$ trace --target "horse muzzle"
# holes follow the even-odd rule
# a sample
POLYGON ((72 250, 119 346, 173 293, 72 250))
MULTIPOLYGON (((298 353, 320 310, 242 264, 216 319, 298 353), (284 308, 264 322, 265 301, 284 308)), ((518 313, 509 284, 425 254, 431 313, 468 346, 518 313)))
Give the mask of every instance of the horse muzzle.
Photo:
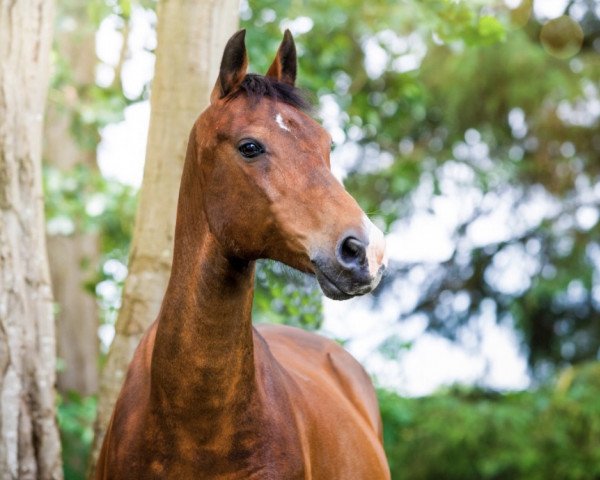
POLYGON ((385 241, 382 232, 378 229, 365 217, 363 228, 347 230, 341 237, 336 246, 334 255, 316 255, 312 261, 314 271, 322 291, 327 297, 337 300, 342 300, 368 293, 375 289, 379 283, 387 264, 387 259, 385 253, 385 241))

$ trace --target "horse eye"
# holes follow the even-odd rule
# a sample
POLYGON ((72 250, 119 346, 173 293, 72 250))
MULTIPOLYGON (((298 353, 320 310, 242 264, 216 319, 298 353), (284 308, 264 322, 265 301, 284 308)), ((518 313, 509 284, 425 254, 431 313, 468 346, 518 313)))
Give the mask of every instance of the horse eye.
POLYGON ((261 154, 265 152, 265 151, 261 144, 256 141, 243 141, 238 147, 239 152, 241 153, 243 157, 251 159, 256 157, 261 154))

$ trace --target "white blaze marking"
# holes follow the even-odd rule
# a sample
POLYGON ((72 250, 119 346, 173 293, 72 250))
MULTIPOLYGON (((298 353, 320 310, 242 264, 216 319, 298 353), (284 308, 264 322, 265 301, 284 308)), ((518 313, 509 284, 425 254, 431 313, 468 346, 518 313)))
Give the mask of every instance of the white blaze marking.
POLYGON ((363 219, 363 224, 368 236, 368 242, 366 254, 368 264, 369 272, 373 278, 377 277, 381 266, 387 266, 387 256, 385 246, 385 239, 382 231, 378 228, 365 216, 363 219))
POLYGON ((275 120, 279 127, 284 130, 286 131, 290 131, 290 129, 286 126, 280 113, 277 113, 275 117, 275 120))

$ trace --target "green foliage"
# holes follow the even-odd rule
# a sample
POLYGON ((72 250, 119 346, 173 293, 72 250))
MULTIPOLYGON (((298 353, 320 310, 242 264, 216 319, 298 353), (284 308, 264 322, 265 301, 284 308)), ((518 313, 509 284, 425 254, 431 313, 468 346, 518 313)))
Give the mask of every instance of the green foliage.
POLYGON ((323 319, 322 310, 322 295, 314 279, 293 270, 279 263, 267 261, 260 261, 257 267, 255 287, 255 294, 253 308, 253 318, 255 322, 267 322, 294 326, 312 330, 318 329, 321 325, 323 319))
POLYGON ((102 251, 107 252, 119 251, 126 253, 131 236, 133 225, 132 220, 135 214, 137 191, 133 188, 104 177, 97 171, 80 164, 68 172, 64 172, 47 164, 43 173, 45 200, 45 214, 50 229, 57 228, 59 233, 69 234, 75 231, 100 233, 102 237, 102 251))
POLYGON ((491 15, 482 14, 481 7, 493 2, 469 2, 463 1, 455 2, 434 0, 426 2, 423 8, 429 9, 429 14, 433 14, 432 30, 443 40, 447 42, 464 42, 470 45, 490 45, 504 40, 506 35, 505 27, 497 18, 491 15))
POLYGON ((137 191, 131 187, 103 177, 96 171, 80 165, 68 172, 63 172, 50 166, 44 168, 45 211, 50 230, 56 229, 58 233, 70 234, 77 230, 81 232, 98 232, 101 236, 101 250, 104 255, 126 262, 137 202, 137 191))
POLYGON ((104 178, 98 171, 79 165, 70 171, 65 172, 50 166, 44 166, 43 176, 45 197, 45 212, 48 232, 55 234, 70 235, 76 233, 94 232, 99 234, 100 260, 99 265, 82 265, 82 268, 91 269, 91 274, 85 286, 87 291, 98 298, 102 323, 112 323, 120 303, 117 299, 105 298, 98 294, 97 287, 101 282, 111 283, 118 292, 122 287, 124 276, 104 267, 111 261, 115 261, 124 266, 127 265, 129 248, 132 233, 137 202, 137 190, 116 181, 104 178))
MULTIPOLYGON (((333 93, 337 101, 346 112, 344 130, 360 129, 363 144, 378 145, 377 149, 382 151, 398 142, 398 137, 411 130, 412 119, 404 112, 421 116, 424 111, 425 92, 413 74, 393 76, 386 73, 382 79, 371 79, 364 68, 365 56, 362 46, 368 37, 375 38, 382 47, 387 47, 385 38, 378 37, 379 32, 396 25, 401 33, 409 33, 411 29, 428 29, 428 36, 433 32, 448 42, 467 42, 471 44, 491 44, 504 39, 504 26, 494 17, 484 14, 481 8, 490 2, 477 3, 437 1, 400 3, 384 1, 361 3, 359 8, 354 0, 339 2, 320 1, 306 2, 257 0, 250 2, 248 8, 242 12, 242 26, 248 28, 248 46, 252 71, 265 73, 281 39, 280 27, 300 17, 308 17, 313 24, 310 34, 299 37, 297 43, 300 54, 299 84, 308 91, 323 95, 333 93), (311 58, 318 58, 319 62, 310 62, 311 58)), ((263 263, 257 274, 257 287, 254 310, 255 319, 315 328, 321 324, 320 295, 313 282, 281 276, 282 267, 263 263)), ((420 180, 421 166, 416 162, 395 162, 383 172, 351 176, 348 183, 350 190, 357 194, 365 210, 372 213, 388 226, 399 216, 398 203, 389 200, 406 196, 420 180)))
POLYGON ((97 401, 94 396, 84 397, 71 393, 65 397, 59 396, 57 412, 61 438, 63 464, 65 480, 84 480, 86 476, 87 461, 94 433, 93 428, 96 412, 97 401))
POLYGON ((71 125, 71 129, 74 136, 79 142, 83 148, 90 149, 95 149, 99 139, 99 130, 106 125, 123 120, 123 114, 124 110, 131 102, 121 95, 116 94, 115 89, 105 88, 100 88, 96 86, 83 87, 81 94, 86 98, 86 102, 78 104, 76 109, 73 111, 74 117, 71 125))
POLYGON ((529 392, 503 394, 473 389, 456 388, 424 398, 404 398, 383 389, 378 392, 384 425, 384 441, 394 480, 444 479, 577 480, 597 478, 600 474, 600 404, 597 400, 600 393, 600 363, 589 363, 580 368, 565 370, 554 385, 529 392))

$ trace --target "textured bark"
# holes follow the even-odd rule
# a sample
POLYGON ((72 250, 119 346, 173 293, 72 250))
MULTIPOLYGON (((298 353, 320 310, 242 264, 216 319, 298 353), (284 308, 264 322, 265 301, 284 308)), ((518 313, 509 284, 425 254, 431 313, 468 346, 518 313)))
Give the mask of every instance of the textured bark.
MULTIPOLYGON (((74 233, 70 235, 49 235, 47 240, 54 298, 59 307, 56 316, 56 332, 58 355, 65 367, 59 372, 57 384, 59 391, 64 392, 73 390, 85 395, 96 393, 98 385, 98 313, 95 298, 83 289, 83 284, 92 276, 99 259, 98 234, 84 233, 78 224, 74 233)), ((60 6, 59 17, 74 28, 61 29, 59 24, 55 37, 55 47, 63 61, 67 62, 72 82, 60 90, 53 91, 47 108, 44 136, 44 160, 49 164, 66 172, 82 164, 93 170, 96 168, 96 154, 91 145, 97 144, 99 137, 98 132, 89 131, 90 138, 86 138, 87 149, 72 135, 71 126, 78 107, 86 101, 86 86, 94 83, 96 62, 95 45, 95 28, 88 19, 88 8, 85 2, 74 2, 64 1, 60 6)))
POLYGON ((98 413, 91 465, 95 465, 111 413, 133 353, 144 331, 156 317, 166 288, 171 266, 177 197, 189 132, 197 116, 208 105, 209 97, 217 77, 222 51, 227 40, 235 30, 238 22, 239 0, 208 0, 193 2, 182 0, 163 0, 158 3, 158 41, 156 65, 151 95, 151 117, 144 175, 133 238, 128 277, 125 283, 122 306, 116 325, 116 334, 101 379, 98 413))
POLYGON ((0 1, 0 479, 49 479, 62 478, 59 437, 55 419, 55 344, 51 294, 45 242, 41 177, 41 142, 43 114, 47 88, 49 50, 52 22, 53 2, 45 0, 0 1))

